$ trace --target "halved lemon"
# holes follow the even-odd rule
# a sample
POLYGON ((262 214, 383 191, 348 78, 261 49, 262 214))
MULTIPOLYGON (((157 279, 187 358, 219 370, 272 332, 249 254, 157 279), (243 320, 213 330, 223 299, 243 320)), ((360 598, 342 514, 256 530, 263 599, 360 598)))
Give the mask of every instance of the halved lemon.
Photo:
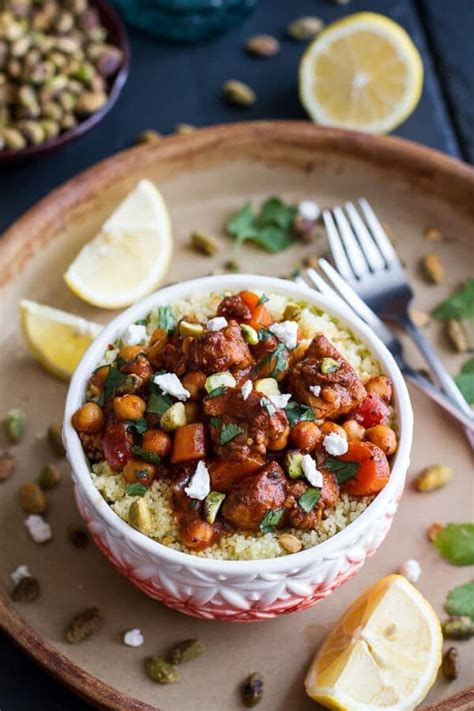
POLYGON ((100 232, 84 246, 68 268, 64 276, 67 285, 78 297, 95 306, 112 309, 125 307, 135 302, 158 287, 167 272, 172 254, 173 243, 171 221, 164 199, 158 189, 149 180, 141 180, 104 224, 100 232))
POLYGON ((349 16, 330 25, 313 41, 304 54, 299 67, 299 88, 301 101, 312 119, 320 124, 375 133, 387 133, 404 121, 413 111, 420 98, 423 82, 423 64, 419 53, 406 31, 399 25, 385 16, 369 12, 361 12, 349 16))
POLYGON ((101 330, 102 326, 72 314, 28 300, 21 300, 19 304, 22 330, 28 348, 31 353, 43 366, 48 371, 61 379, 68 380, 72 374, 86 350, 101 330))
POLYGON ((324 642, 311 665, 305 680, 306 691, 311 698, 329 708, 344 711, 412 711, 425 697, 435 680, 442 656, 442 634, 438 617, 429 603, 404 576, 390 575, 380 580, 359 597, 348 609, 324 642))

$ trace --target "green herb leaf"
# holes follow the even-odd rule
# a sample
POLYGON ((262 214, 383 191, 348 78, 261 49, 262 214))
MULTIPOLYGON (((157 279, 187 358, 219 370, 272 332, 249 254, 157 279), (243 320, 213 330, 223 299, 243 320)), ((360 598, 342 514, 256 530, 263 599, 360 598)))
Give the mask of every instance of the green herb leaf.
POLYGON ((147 319, 140 319, 136 321, 135 320, 135 325, 141 325, 146 326, 147 324, 147 319))
POLYGON ((224 393, 227 387, 223 385, 213 389, 212 391, 208 393, 207 397, 210 398, 214 398, 224 393))
POLYGON ((258 226, 262 227, 270 225, 274 225, 284 230, 288 230, 292 227, 293 221, 297 211, 295 207, 286 204, 278 197, 269 197, 262 205, 256 220, 258 226))
POLYGON ((314 488, 308 488, 306 492, 300 497, 298 501, 300 506, 307 513, 311 513, 314 507, 320 498, 321 496, 321 490, 314 488))
POLYGON ((114 393, 119 385, 127 376, 116 368, 110 366, 107 375, 104 385, 104 389, 99 399, 99 405, 103 406, 114 393))
POLYGON ((145 495, 148 489, 144 484, 138 482, 136 483, 131 483, 126 486, 126 494, 133 496, 139 496, 141 497, 145 495))
POLYGON ((157 310, 157 327, 164 330, 169 334, 173 332, 175 327, 175 320, 172 313, 170 306, 159 306, 157 310))
POLYGON ((461 369, 461 374, 474 374, 474 358, 472 358, 465 362, 461 369))
POLYGON ((245 431, 237 425, 231 423, 229 424, 223 424, 221 428, 220 437, 220 445, 224 445, 232 440, 245 431))
POLYGON ((284 407, 291 428, 299 422, 304 421, 315 421, 316 417, 315 416, 314 410, 310 407, 301 404, 295 401, 291 401, 284 407))
POLYGON ((474 565, 474 523, 455 524, 450 523, 438 532, 433 542, 441 556, 457 566, 474 565))
POLYGON ((134 429, 138 434, 143 434, 148 428, 148 421, 144 418, 139 418, 135 420, 126 420, 126 424, 128 428, 134 429))
POLYGON ((466 584, 456 587, 448 593, 445 608, 449 615, 454 616, 465 616, 470 617, 474 622, 474 581, 466 584))
POLYGON ((262 293, 257 303, 257 305, 260 305, 265 303, 269 301, 269 298, 265 295, 267 294, 262 293))
POLYGON ((260 341, 264 341, 271 337, 271 333, 268 329, 262 328, 263 329, 259 329, 257 333, 259 342, 260 341))
POLYGON ((473 406, 474 402, 474 358, 470 358, 463 366, 459 375, 455 376, 454 379, 459 389, 468 403, 473 406))
POLYGON ((247 201, 241 209, 231 215, 226 226, 228 232, 239 240, 251 239, 257 237, 257 231, 254 222, 255 220, 250 201, 247 201))
POLYGON ((219 428, 221 423, 219 418, 215 417, 210 417, 210 423, 213 427, 218 428, 219 428))
POLYGON ((281 508, 268 511, 265 515, 261 521, 259 526, 261 531, 265 533, 273 532, 276 527, 280 522, 286 509, 281 508))
POLYGON ((287 363, 286 354, 286 349, 284 344, 280 343, 275 350, 269 353, 262 359, 258 365, 258 370, 261 370, 265 365, 270 364, 274 361, 273 369, 271 373, 271 377, 275 377, 279 374, 285 371, 287 363))
POLYGON ((468 318, 474 315, 474 277, 465 282, 461 290, 449 297, 437 306, 433 311, 433 315, 440 320, 459 319, 468 318))
POLYGON ((283 229, 274 225, 267 225, 259 229, 258 236, 254 240, 257 244, 268 252, 273 253, 277 253, 286 249, 294 243, 294 238, 293 233, 283 229))
POLYGON ((132 446, 132 454, 139 459, 154 464, 158 464, 162 461, 158 454, 145 450, 139 446, 132 446))
POLYGON ((346 461, 339 460, 333 457, 328 457, 323 465, 335 475, 338 484, 340 485, 356 476, 359 468, 359 462, 351 461, 346 462, 346 461))
POLYGON ((250 202, 246 203, 242 208, 231 216, 226 225, 228 232, 236 238, 236 247, 233 252, 234 260, 238 250, 245 240, 252 240, 259 246, 269 252, 274 253, 284 250, 296 240, 292 225, 296 211, 295 207, 286 205, 279 197, 271 197, 263 203, 258 214, 254 215, 250 202))
POLYGON ((173 403, 172 399, 168 396, 158 391, 158 389, 152 389, 147 405, 147 412, 157 414, 161 416, 171 407, 173 403))

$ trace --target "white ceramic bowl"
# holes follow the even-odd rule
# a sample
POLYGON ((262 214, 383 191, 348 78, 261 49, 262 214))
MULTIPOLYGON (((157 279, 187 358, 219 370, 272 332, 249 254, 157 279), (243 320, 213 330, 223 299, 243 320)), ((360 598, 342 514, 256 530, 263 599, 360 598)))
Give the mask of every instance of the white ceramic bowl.
POLYGON ((122 573, 147 594, 169 606, 196 617, 237 621, 255 621, 306 608, 325 597, 356 573, 382 542, 389 529, 403 491, 412 442, 413 414, 405 382, 391 354, 366 326, 349 309, 314 291, 281 279, 252 275, 223 275, 189 281, 162 289, 131 307, 109 323, 90 347, 74 373, 67 396, 64 423, 64 441, 71 466, 77 505, 97 545, 122 573), (80 439, 71 424, 72 413, 83 403, 87 380, 109 344, 117 338, 129 324, 143 317, 159 305, 170 304, 179 299, 227 289, 233 290, 254 289, 277 293, 313 304, 340 318, 365 342, 381 363, 384 371, 393 381, 395 404, 400 430, 398 450, 394 458, 389 482, 365 511, 345 529, 313 548, 279 558, 250 561, 222 561, 202 558, 174 550, 152 540, 129 526, 107 504, 92 482, 80 439))

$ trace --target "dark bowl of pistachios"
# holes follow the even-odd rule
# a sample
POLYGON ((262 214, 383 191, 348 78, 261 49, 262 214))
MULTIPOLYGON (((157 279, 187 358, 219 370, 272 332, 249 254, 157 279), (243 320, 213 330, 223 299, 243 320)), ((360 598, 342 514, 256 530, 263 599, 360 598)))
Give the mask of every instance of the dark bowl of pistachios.
POLYGON ((4 0, 0 5, 0 164, 23 160, 61 147, 85 134, 101 121, 114 105, 128 76, 130 57, 130 48, 124 25, 115 10, 104 0, 16 0, 4 0))

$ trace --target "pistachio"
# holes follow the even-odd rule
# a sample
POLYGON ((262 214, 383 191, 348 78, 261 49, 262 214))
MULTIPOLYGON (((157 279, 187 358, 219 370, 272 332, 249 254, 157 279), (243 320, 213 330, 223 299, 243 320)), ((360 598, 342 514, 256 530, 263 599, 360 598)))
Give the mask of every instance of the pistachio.
POLYGON ((252 673, 247 677, 242 686, 242 701, 245 707, 252 707, 257 705, 263 698, 263 676, 259 673, 252 673))
POLYGON ((78 548, 83 549, 88 545, 89 541, 89 537, 87 533, 83 528, 75 526, 70 526, 67 532, 68 538, 72 545, 78 548))
POLYGON ((60 121, 60 127, 64 130, 69 130, 73 128, 77 125, 77 121, 73 114, 72 113, 68 113, 63 116, 60 121))
POLYGON ((167 662, 164 658, 156 656, 148 657, 145 661, 145 668, 148 675, 153 681, 160 684, 175 683, 181 679, 181 674, 176 666, 167 662))
POLYGON ((423 492, 435 490, 444 486, 453 478, 454 474, 453 469, 449 467, 440 465, 432 465, 425 468, 417 477, 415 481, 415 486, 418 491, 423 492))
POLYGON ((263 57, 272 57, 280 51, 280 42, 274 37, 267 34, 260 34, 249 38, 246 44, 246 50, 251 54, 263 57))
POLYGON ((47 505, 46 497, 40 487, 35 482, 25 482, 20 487, 20 502, 23 509, 26 513, 37 514, 41 514, 46 511, 47 505))
POLYGON ((328 357, 324 357, 321 362, 320 369, 322 374, 326 375, 330 373, 336 372, 341 368, 335 359, 328 357))
POLYGON ((204 501, 204 510, 205 518, 208 523, 213 524, 215 521, 220 508, 225 498, 225 494, 220 492, 215 491, 211 491, 207 496, 204 501))
POLYGON ((11 596, 12 600, 19 602, 31 602, 37 599, 40 593, 40 588, 38 580, 30 575, 25 577, 21 578, 12 591, 11 596))
POLYGON ((0 482, 4 481, 13 473, 14 467, 14 456, 9 452, 5 451, 0 453, 0 482))
POLYGON ((322 30, 324 26, 324 22, 321 18, 312 16, 298 17, 290 23, 287 28, 287 34, 293 39, 299 41, 306 41, 315 38, 322 30))
POLYGON ((301 307, 297 304, 290 301, 286 306, 284 311, 283 318, 285 320, 298 320, 301 316, 302 311, 301 307))
POLYGON ((51 80, 54 76, 56 69, 55 65, 51 61, 47 60, 34 65, 28 73, 28 78, 32 83, 37 85, 41 85, 51 80))
POLYGON ((169 662, 174 665, 193 660, 205 652, 205 645, 198 639, 189 639, 178 643, 172 648, 169 654, 169 662))
POLYGON ((65 34, 69 32, 73 29, 74 23, 74 17, 72 13, 67 11, 61 11, 57 17, 54 24, 56 31, 61 34, 65 34))
POLYGON ((459 673, 459 655, 458 650, 454 647, 450 647, 443 653, 442 664, 442 670, 445 677, 448 681, 454 681, 458 677, 459 673))
POLYGON ((247 324, 241 324, 240 326, 243 337, 246 343, 252 345, 256 345, 258 342, 258 332, 252 327, 247 324))
POLYGON ((434 253, 423 256, 420 263, 422 273, 427 281, 433 284, 440 284, 444 278, 444 268, 438 255, 434 253))
POLYGON ((68 625, 65 631, 65 637, 66 641, 72 644, 79 643, 90 636, 99 629, 103 622, 103 618, 98 608, 96 607, 92 607, 81 612, 74 616, 68 625))
POLYGON ((119 48, 111 45, 106 45, 103 52, 98 59, 96 66, 100 75, 105 78, 109 78, 117 72, 121 65, 123 60, 123 53, 119 48))
POLYGON ((452 616, 442 622, 442 629, 444 637, 448 639, 467 639, 474 636, 474 621, 472 621, 470 617, 464 616, 452 616))
POLYGON ((160 420, 160 426, 166 432, 170 432, 177 429, 179 427, 186 425, 186 414, 183 402, 176 402, 163 414, 160 420))
POLYGON ((187 135, 193 133, 196 129, 196 127, 190 124, 186 123, 180 123, 176 125, 175 129, 175 133, 182 135, 187 135))
POLYGON ((43 115, 46 119, 50 119, 56 122, 60 121, 63 115, 63 111, 60 105, 53 101, 47 101, 43 107, 42 111, 43 115))
POLYGON ((206 233, 199 231, 193 231, 190 236, 191 244, 193 248, 197 251, 209 256, 212 256, 216 254, 218 250, 218 244, 214 237, 206 233))
POLYGON ((45 139, 45 135, 44 130, 41 125, 38 121, 29 120, 25 120, 19 123, 19 127, 23 136, 26 138, 29 143, 33 145, 37 145, 43 143, 45 139))
POLYGON ((179 331, 180 335, 184 337, 188 336, 197 337, 203 334, 204 328, 201 324, 197 323, 189 322, 191 321, 182 320, 179 324, 179 331))
POLYGON ((435 227, 430 226, 425 228, 424 233, 425 238, 429 241, 442 241, 443 237, 442 233, 439 229, 435 227))
POLYGON ((19 58, 24 57, 28 51, 31 45, 31 37, 27 35, 22 37, 21 37, 11 44, 10 53, 12 57, 19 58))
POLYGON ((303 262, 304 266, 316 269, 318 265, 318 257, 314 256, 309 256, 304 258, 303 262))
POLYGON ((80 114, 91 114, 96 112, 106 104, 107 100, 107 95, 103 92, 83 92, 78 98, 76 105, 76 111, 80 114))
POLYGON ((446 334, 451 344, 456 351, 463 353, 469 350, 469 343, 465 332, 461 322, 455 319, 449 319, 446 323, 446 334))
POLYGON ((299 552, 302 548, 302 542, 295 536, 288 533, 284 533, 279 536, 279 543, 284 549, 290 553, 294 553, 299 552))
POLYGON ((162 139, 162 134, 152 129, 148 129, 140 133, 137 138, 136 141, 137 144, 145 144, 156 143, 162 139))
POLYGON ((229 80, 224 83, 222 90, 224 98, 231 104, 242 106, 249 106, 254 104, 256 100, 256 93, 246 84, 237 80, 229 80))
POLYGON ((57 466, 53 464, 46 464, 42 469, 39 475, 38 479, 38 483, 41 489, 48 490, 56 487, 59 483, 61 478, 61 474, 57 466))
POLYGON ((40 99, 43 104, 47 103, 51 100, 56 98, 60 93, 62 91, 66 88, 68 81, 66 76, 57 75, 44 84, 40 92, 40 99))
POLYGON ((62 439, 62 423, 58 422, 52 424, 48 427, 47 434, 48 439, 53 450, 57 456, 61 457, 65 456, 65 450, 64 445, 62 439))
POLYGON ((238 261, 234 259, 229 259, 231 260, 226 261, 224 265, 225 269, 230 272, 239 272, 240 270, 240 265, 238 261))
POLYGON ((152 523, 151 514, 147 504, 144 498, 139 498, 131 503, 128 513, 128 523, 134 528, 146 535, 150 533, 152 529, 152 523))
POLYGON ((8 412, 6 420, 6 432, 11 442, 18 443, 23 437, 26 425, 26 415, 20 408, 14 408, 8 412))
POLYGON ((427 531, 427 536, 430 541, 433 542, 438 534, 438 533, 444 529, 444 525, 440 522, 437 521, 432 523, 429 527, 427 531))
POLYGON ((430 317, 427 313, 414 308, 411 308, 409 311, 411 319, 415 325, 419 328, 423 328, 427 326, 430 321, 430 317))
POLYGON ((303 242, 310 242, 318 236, 318 230, 317 221, 308 219, 300 214, 296 214, 293 221, 293 230, 296 236, 303 242))

